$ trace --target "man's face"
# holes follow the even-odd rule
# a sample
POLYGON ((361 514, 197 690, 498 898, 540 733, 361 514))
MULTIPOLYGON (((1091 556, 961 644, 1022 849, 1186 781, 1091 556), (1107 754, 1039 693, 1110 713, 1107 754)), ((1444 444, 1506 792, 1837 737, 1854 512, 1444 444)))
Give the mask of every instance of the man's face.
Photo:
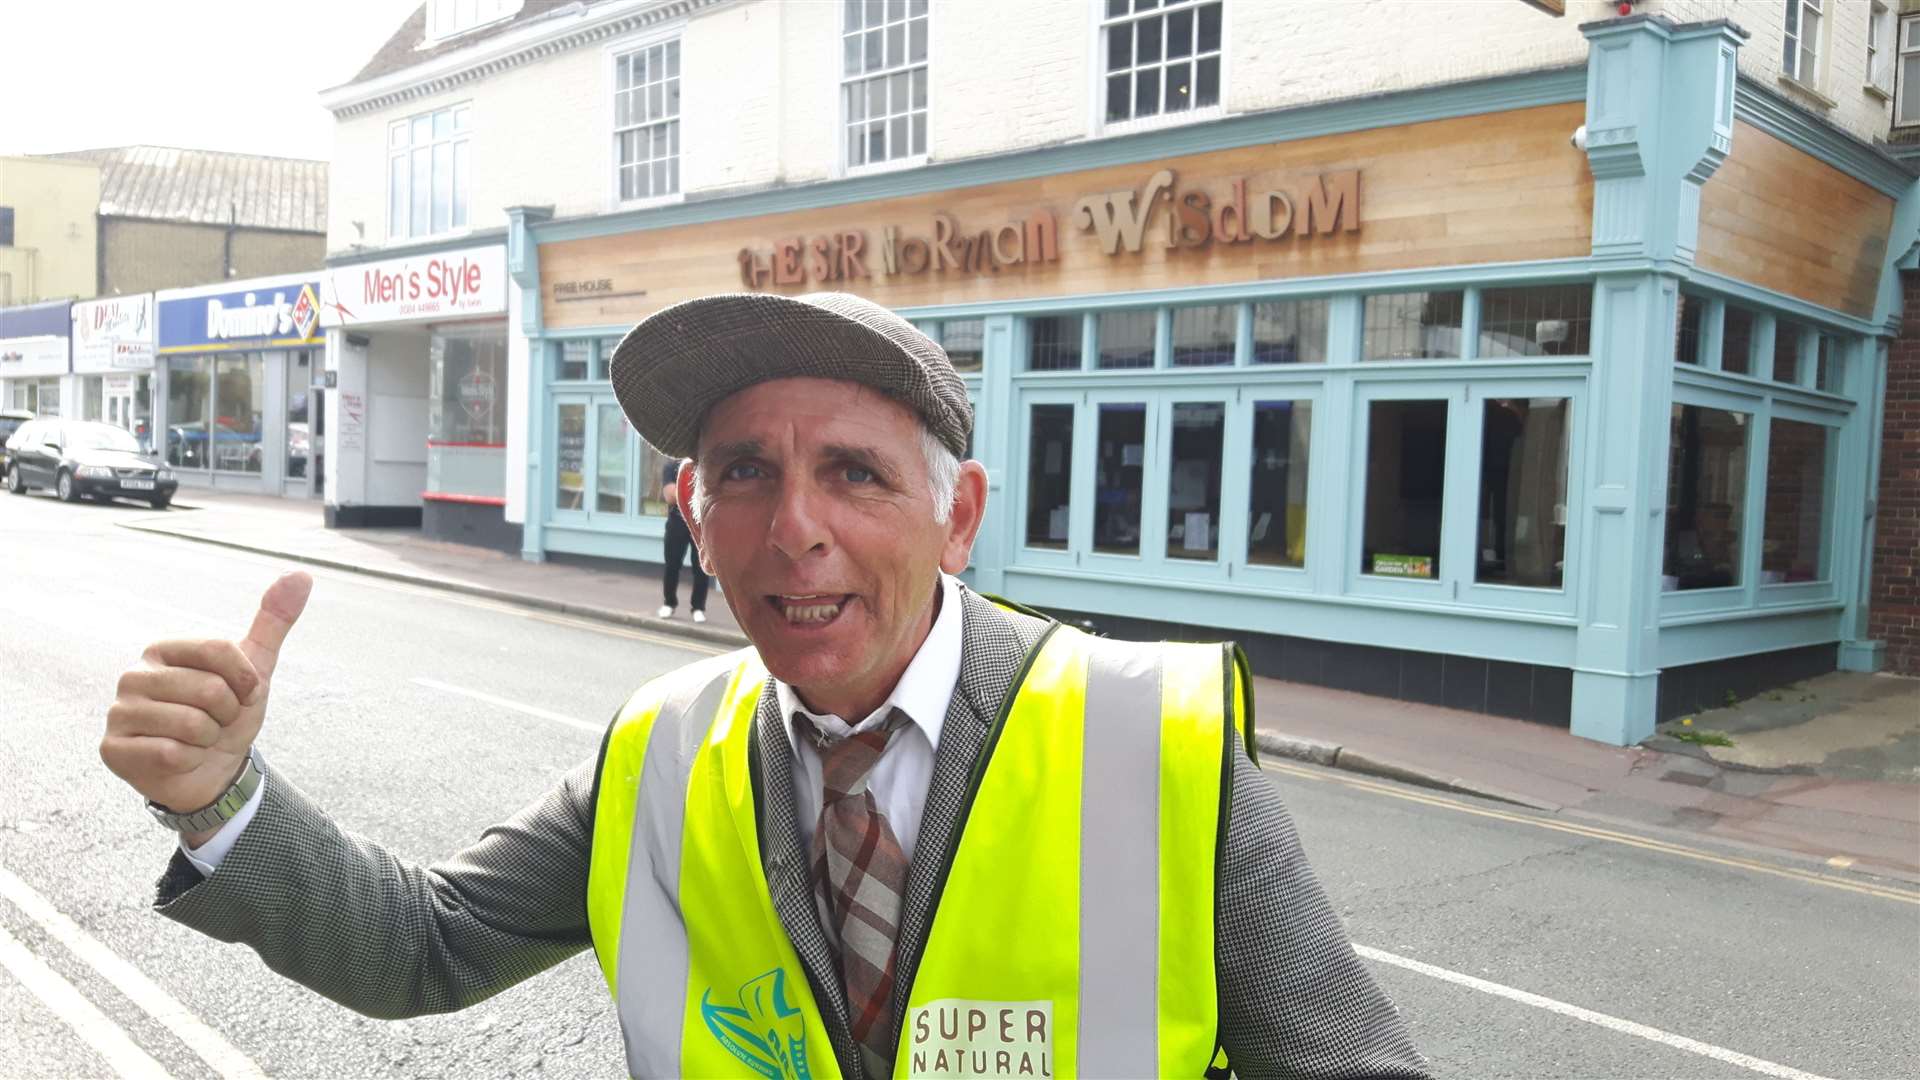
MULTIPOLYGON (((727 397, 710 411, 702 427, 697 465, 706 502, 698 523, 686 513, 706 567, 719 579, 731 610, 773 675, 795 687, 810 706, 857 722, 884 701, 930 628, 938 570, 964 570, 984 504, 985 473, 977 463, 965 462, 949 522, 937 525, 920 438, 920 419, 907 406, 857 383, 795 377, 761 383, 727 397)), ((690 499, 691 485, 683 475, 682 500, 690 499)))

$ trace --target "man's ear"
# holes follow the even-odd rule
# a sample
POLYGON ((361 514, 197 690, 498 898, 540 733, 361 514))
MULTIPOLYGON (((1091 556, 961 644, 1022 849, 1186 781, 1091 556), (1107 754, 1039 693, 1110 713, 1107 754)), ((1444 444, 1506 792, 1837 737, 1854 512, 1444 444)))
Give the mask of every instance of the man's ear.
POLYGON ((697 465, 692 459, 684 459, 677 470, 672 496, 693 540, 701 568, 711 576, 713 569, 703 537, 704 527, 696 518, 693 512, 694 498, 693 479, 697 465))
POLYGON ((947 536, 940 563, 941 569, 950 574, 958 574, 964 571, 970 562, 971 550, 983 521, 988 487, 985 467, 977 460, 962 461, 956 483, 954 500, 947 525, 947 536))

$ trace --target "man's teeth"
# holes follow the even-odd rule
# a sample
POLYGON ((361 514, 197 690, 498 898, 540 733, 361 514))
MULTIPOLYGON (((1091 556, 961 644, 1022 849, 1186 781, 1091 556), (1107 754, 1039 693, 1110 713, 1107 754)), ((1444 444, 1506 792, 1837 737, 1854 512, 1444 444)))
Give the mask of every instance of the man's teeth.
POLYGON ((838 614, 843 603, 837 599, 829 600, 821 596, 789 597, 782 596, 781 601, 782 610, 790 623, 822 622, 830 620, 838 614))

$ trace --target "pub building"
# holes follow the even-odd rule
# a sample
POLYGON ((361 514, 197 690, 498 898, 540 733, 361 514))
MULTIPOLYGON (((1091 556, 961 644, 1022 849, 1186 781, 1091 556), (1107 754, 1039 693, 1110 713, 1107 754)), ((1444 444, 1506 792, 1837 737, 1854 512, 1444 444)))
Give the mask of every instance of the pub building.
POLYGON ((1123 637, 1241 640, 1259 674, 1542 722, 1621 746, 1711 699, 1838 668, 1872 670, 1863 599, 1885 350, 1900 310, 1890 258, 1908 250, 1919 214, 1912 171, 1736 76, 1737 28, 1632 18, 1590 26, 1587 64, 813 184, 565 220, 511 210, 510 271, 528 292, 530 481, 523 554, 661 558, 663 460, 628 428, 606 376, 611 347, 635 321, 669 304, 718 291, 852 290, 896 309, 946 346, 977 410, 971 453, 988 467, 991 505, 968 574, 973 585, 1123 637))

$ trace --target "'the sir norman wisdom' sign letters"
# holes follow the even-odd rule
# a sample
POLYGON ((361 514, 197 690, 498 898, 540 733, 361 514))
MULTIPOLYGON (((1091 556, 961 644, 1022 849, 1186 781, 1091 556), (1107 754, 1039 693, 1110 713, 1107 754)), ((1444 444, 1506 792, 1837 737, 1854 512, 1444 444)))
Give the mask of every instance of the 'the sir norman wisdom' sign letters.
MULTIPOLYGON (((1068 216, 1067 229, 1090 236, 1108 256, 1140 252, 1144 244, 1160 243, 1170 250, 1285 241, 1359 230, 1361 187, 1358 169, 1318 174, 1293 192, 1256 189, 1245 176, 1232 182, 1225 191, 1180 190, 1174 170, 1154 171, 1141 188, 1095 193, 1077 199, 1068 216)), ((1059 261, 1061 224, 1053 210, 1043 209, 991 228, 965 228, 949 213, 933 213, 930 230, 912 234, 893 224, 880 227, 877 238, 870 230, 852 229, 779 241, 770 249, 741 248, 737 256, 742 283, 749 289, 835 283, 881 276, 936 274, 990 275, 1018 267, 1059 261)))

